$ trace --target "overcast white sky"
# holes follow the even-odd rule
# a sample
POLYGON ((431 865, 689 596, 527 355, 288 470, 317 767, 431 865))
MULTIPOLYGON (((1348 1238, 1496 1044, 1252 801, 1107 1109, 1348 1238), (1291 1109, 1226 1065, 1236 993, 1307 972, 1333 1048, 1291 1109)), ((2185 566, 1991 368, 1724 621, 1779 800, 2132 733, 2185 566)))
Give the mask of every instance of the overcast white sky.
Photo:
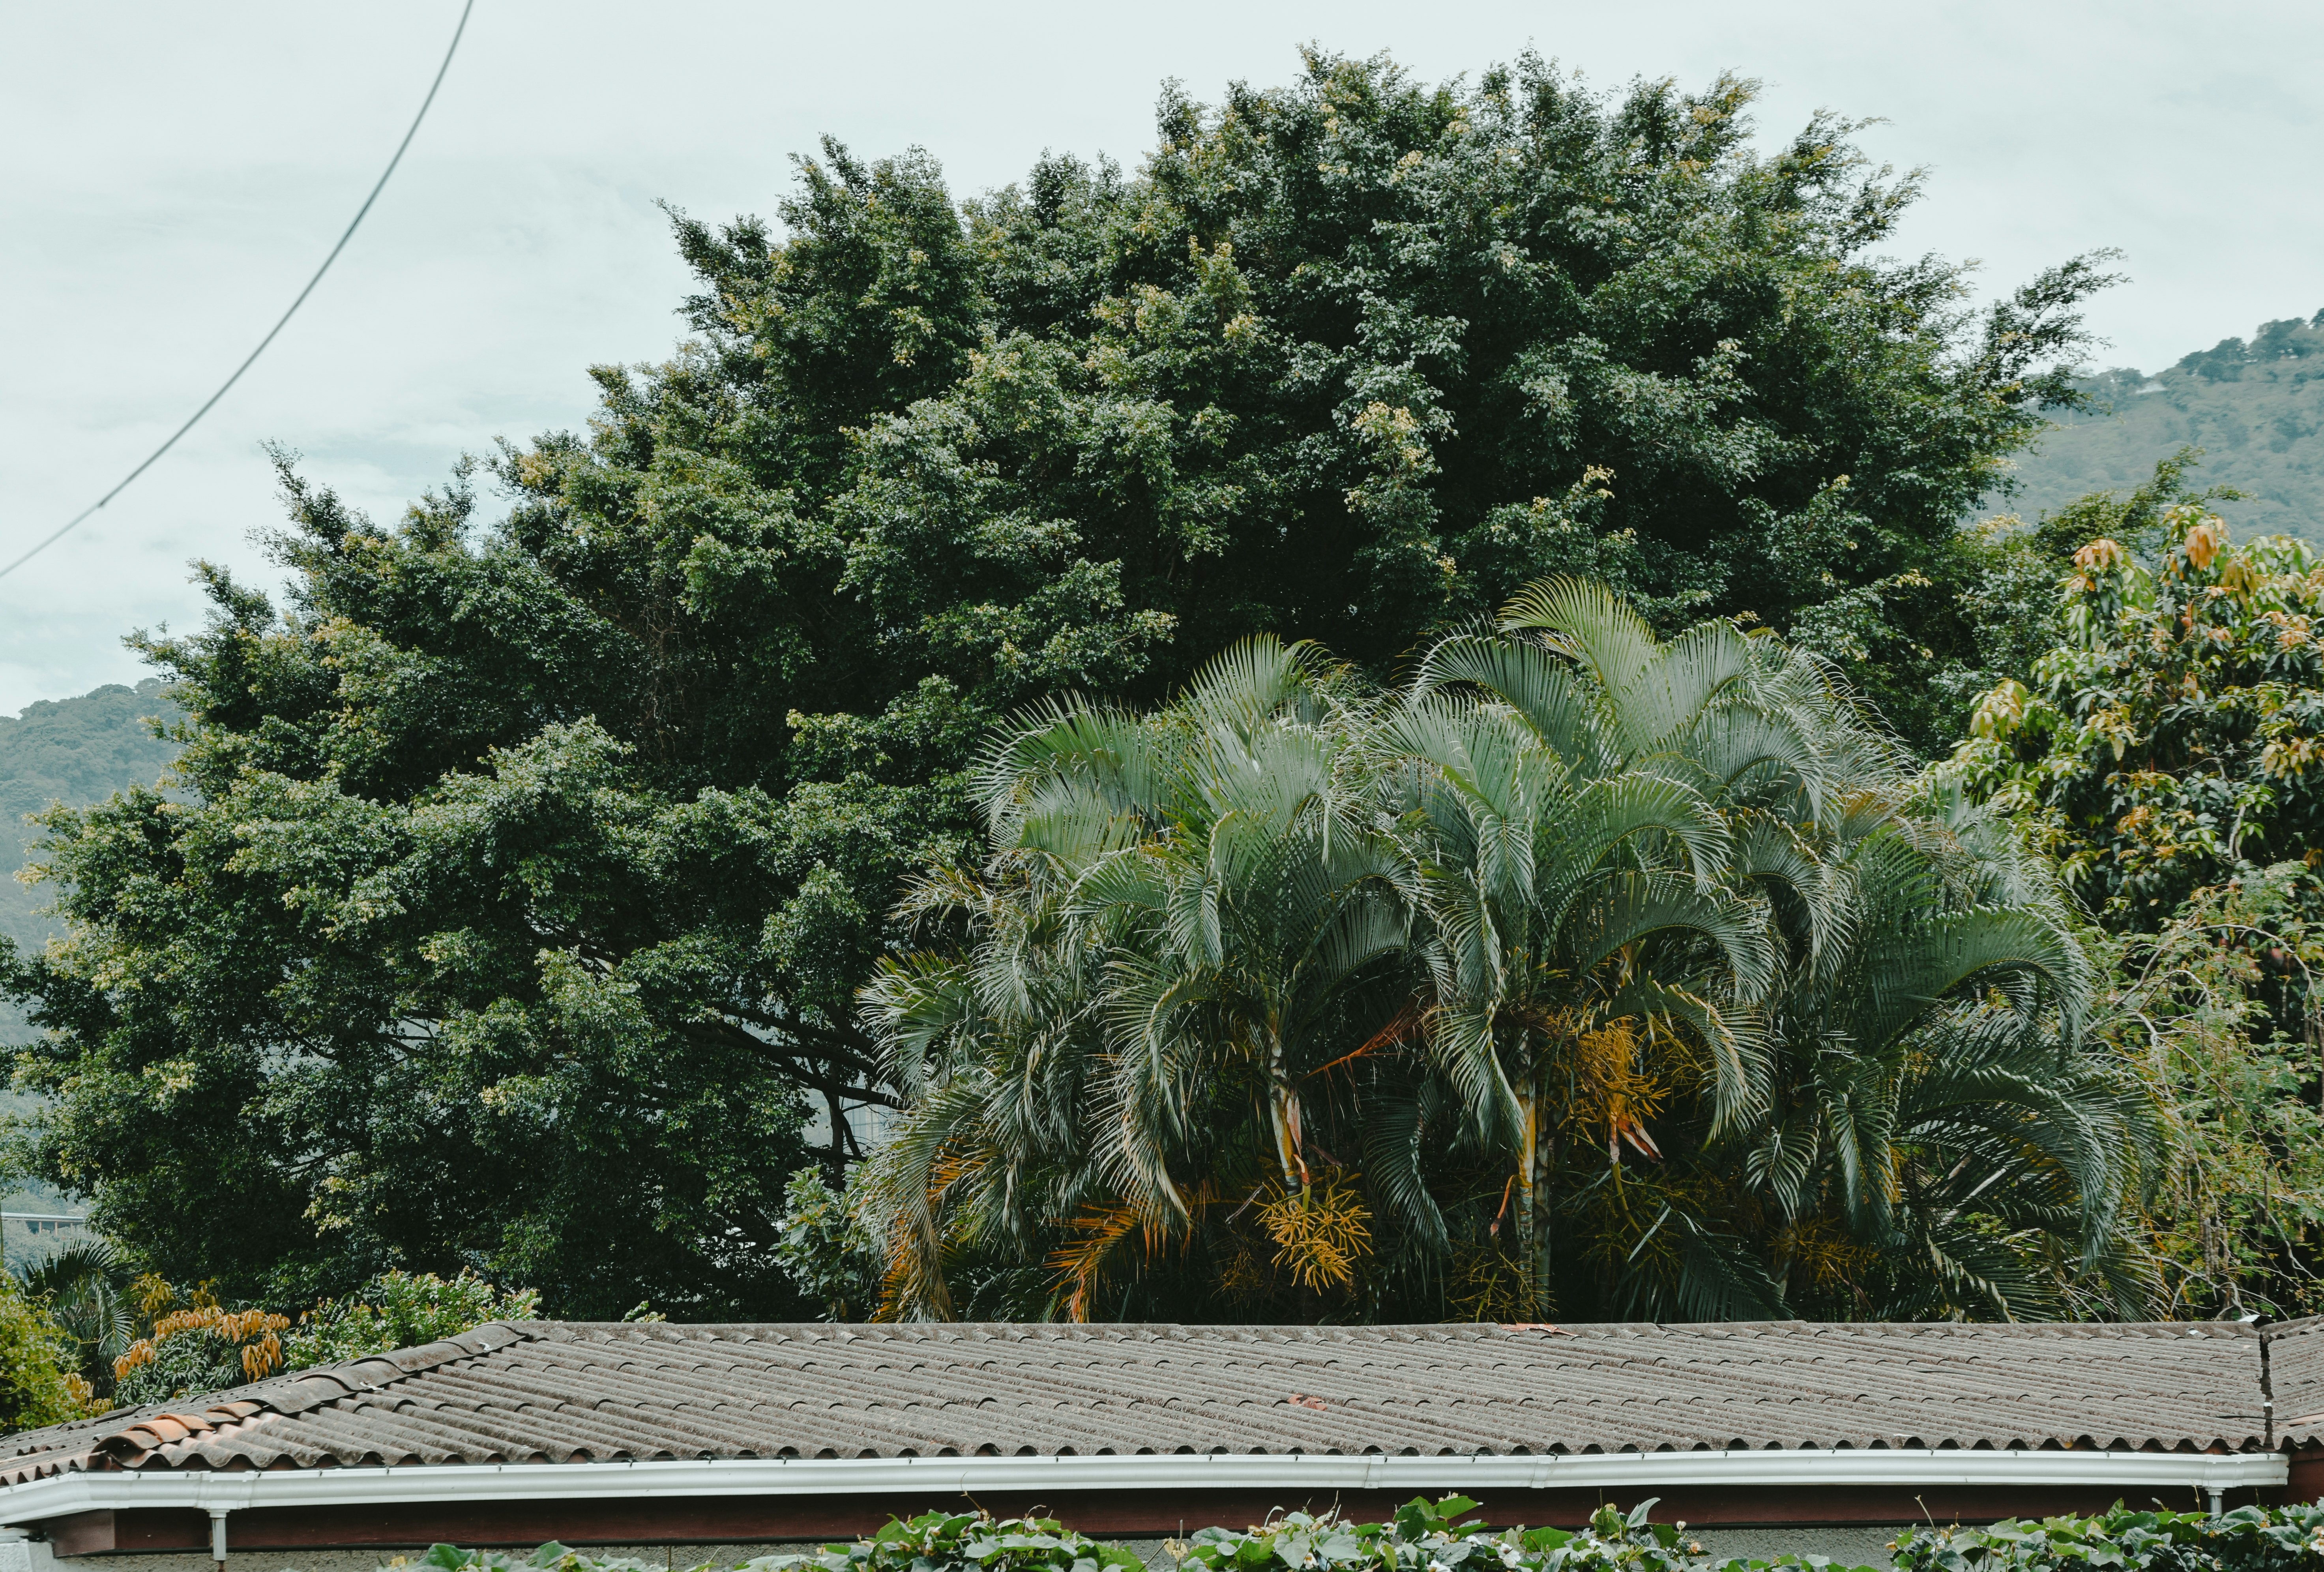
MULTIPOLYGON (((1877 158, 1932 169, 1930 190, 1898 249, 1981 258, 1997 290, 2080 249, 2121 246, 2134 281, 2098 304, 2109 363, 2152 368, 2273 318, 2324 309, 2324 205, 2317 200, 2316 151, 2324 144, 2324 16, 2312 4, 1971 3, 1380 4, 1378 0, 1183 0, 1153 8, 1041 3, 770 5, 710 0, 483 0, 429 124, 349 252, 275 347, 197 431, 104 513, 0 584, 0 713, 143 674, 118 641, 130 627, 199 623, 186 563, 203 555, 272 582, 249 537, 279 516, 260 442, 278 439, 306 454, 308 473, 384 517, 443 476, 460 451, 586 420, 589 363, 660 358, 679 331, 671 311, 685 286, 656 198, 710 218, 770 210, 789 180, 788 156, 830 131, 868 156, 925 144, 963 192, 1018 180, 1044 148, 1139 159, 1159 80, 1175 75, 1207 101, 1230 79, 1289 80, 1302 41, 1355 54, 1385 50, 1428 79, 1476 71, 1532 46, 1610 87, 1644 74, 1699 85, 1724 67, 1763 79, 1762 134, 1779 138, 1818 106, 1889 120, 1864 139, 1877 158)), ((7 5, 0 16, 0 561, 99 495, 201 401, 279 313, 342 228, 415 109, 456 17, 459 1, 7 5)))

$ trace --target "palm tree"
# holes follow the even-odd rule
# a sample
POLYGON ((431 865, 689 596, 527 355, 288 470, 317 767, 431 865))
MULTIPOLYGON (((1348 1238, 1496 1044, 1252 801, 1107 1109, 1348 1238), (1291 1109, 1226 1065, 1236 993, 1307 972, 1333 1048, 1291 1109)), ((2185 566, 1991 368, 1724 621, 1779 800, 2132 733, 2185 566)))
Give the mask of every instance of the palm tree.
POLYGON ((138 1311, 133 1297, 130 1270, 111 1245, 100 1239, 86 1239, 67 1244, 19 1271, 19 1280, 27 1297, 44 1299, 52 1316, 74 1345, 81 1373, 97 1392, 110 1392, 113 1382, 113 1363, 138 1336, 138 1311))
POLYGON ((2059 1271, 2035 1281, 2023 1264, 2062 1230, 2076 1244, 2065 1269, 2115 1312, 2144 1301, 2124 1214, 2152 1128, 2125 1080, 2074 1041, 2089 983, 2053 883, 1997 825, 1923 786, 1826 665, 1775 640, 1707 623, 1666 645, 1602 586, 1552 580, 1527 591, 1493 634, 1460 635, 1434 649, 1383 735, 1426 775, 1408 826, 1432 925, 1434 1047, 1481 1122, 1504 1133, 1537 1306, 1553 1301, 1552 1219, 1569 1214, 1582 1253, 1608 1268, 1610 1311, 1692 1318, 1782 1314, 1794 1257, 1892 1284, 1884 1301, 1956 1313, 2006 1314, 2059 1299, 2059 1271), (1644 1114, 1671 1130, 1689 1124, 1637 1060, 1656 1032, 1682 1033, 1708 1056, 1696 1129, 1658 1143, 1644 1114), (1608 1159, 1553 1194, 1554 1128, 1598 1130, 1608 1159), (1656 1171, 1640 1206, 1621 1159, 1656 1171))
POLYGON ((2141 1315, 2152 1305, 2155 1278, 2127 1228, 2142 1181, 2156 1170, 2157 1124, 2132 1077, 2079 1038, 2093 985, 2052 870, 2021 848, 2008 826, 1941 783, 1905 790, 1886 816, 1858 814, 1831 828, 1820 850, 1848 887, 1848 909, 1815 958, 1790 967, 1767 1014, 1774 1096, 1763 1122, 1742 1145, 1749 1184, 1773 1202, 1781 1230, 1775 1253, 1796 1298, 1840 1315, 2045 1318, 2070 1312, 2141 1315), (1859 1257, 1861 1271, 1840 1275, 1818 1244, 1839 1239, 1859 1257))
MULTIPOLYGON (((1655 1151, 1637 1092, 1634 1021, 1678 1018, 1702 1034, 1732 1091, 1744 1089, 1747 1049, 1716 996, 1747 999, 1773 984, 1774 956, 1757 911, 1717 883, 1732 846, 1727 826, 1695 783, 1654 768, 1627 768, 1578 689, 1535 649, 1502 651, 1497 671, 1530 706, 1443 691, 1453 662, 1481 671, 1485 652, 1440 649, 1417 689, 1379 723, 1376 745, 1410 771, 1399 828, 1416 865, 1430 929, 1426 954, 1434 986, 1428 1040, 1480 1132, 1509 1151, 1522 1255, 1540 1303, 1554 1296, 1550 1236, 1552 1127, 1584 1101, 1610 1152, 1625 1141, 1643 1154, 1655 1151)), ((1381 1184, 1408 1188, 1410 1175, 1379 1175, 1381 1184)))
POLYGON ((900 961, 885 968, 866 994, 867 1021, 890 1046, 913 1108, 880 1167, 878 1195, 918 1255, 918 1301, 937 1306, 934 1194, 939 1175, 975 1174, 976 1210, 1013 1226, 1022 1208, 993 1205, 996 1190, 1019 1197, 1038 1151, 1073 1170, 1045 1198, 1075 1204, 1074 1241, 1059 1254, 1078 1314, 1120 1244, 1184 1235, 1253 1151, 1264 1155, 1246 1203, 1267 1192, 1314 1207, 1320 1156, 1303 1092, 1310 1076, 1341 1053, 1353 997, 1371 985, 1394 1011, 1408 923, 1403 861, 1380 828, 1352 739, 1364 717, 1346 675, 1312 650, 1255 638, 1211 663, 1178 701, 1149 717, 1071 703, 1031 712, 990 753, 982 772, 982 801, 995 855, 982 881, 935 878, 915 891, 917 907, 969 914, 977 941, 969 966, 900 961), (1248 1106, 1264 1124, 1245 1128, 1237 1111, 1248 1106))
POLYGON ((1254 639, 1213 662, 1178 700, 1148 715, 1072 700, 1027 712, 991 744, 979 780, 991 852, 982 869, 931 871, 905 911, 950 940, 885 965, 862 998, 908 1105, 863 1193, 890 1246, 889 1313, 1042 1315, 1232 1313, 1533 1317, 1548 1309, 1662 1318, 1827 1314, 2129 1313, 2148 1291, 2131 1224, 2153 1130, 2131 1087, 2079 1038, 2090 984, 2055 883, 2008 829, 1915 772, 1826 664, 1776 640, 1709 623, 1665 643, 1602 586, 1552 580, 1521 596, 1499 625, 1440 642, 1402 690, 1381 695, 1312 650, 1254 639))
MULTIPOLYGON (((1602 1129, 1609 1177, 1618 1178, 1621 1144, 1651 1161, 1663 1155, 1645 1124, 1637 1050, 1657 1032, 1683 1031, 1711 1060, 1709 1140, 1729 1134, 1765 1109, 1766 1064, 1753 1005, 1775 985, 1778 961, 1771 906, 1779 898, 1818 932, 1830 922, 1831 881, 1786 822, 1833 810, 1855 779, 1887 764, 1891 754, 1821 674, 1775 640, 1747 637, 1725 622, 1704 623, 1667 645, 1610 590, 1589 581, 1547 580, 1513 602, 1498 633, 1453 636, 1430 651, 1387 735, 1428 773, 1422 810, 1408 818, 1434 920, 1434 1045, 1480 1119, 1495 1107, 1514 1161, 1521 1233, 1540 1303, 1552 1296, 1549 1121, 1602 1129)), ((1665 1213, 1648 1227, 1684 1236, 1708 1268, 1691 1303, 1722 1313, 1772 1313, 1779 1298, 1770 1281, 1700 1216, 1665 1213)))
POLYGON ((1040 1267, 1046 1220, 1079 1210, 1094 1177, 1082 1114, 1102 1042, 1095 1009, 1094 950, 1065 918, 1061 897, 1071 886, 1045 855, 1002 850, 980 874, 946 867, 929 872, 908 890, 902 916, 964 932, 966 946, 884 958, 862 993, 863 1021, 884 1045, 891 1078, 905 1100, 902 1119, 868 1164, 867 1196, 890 1251, 885 1314, 948 1318, 957 1310, 950 1259, 964 1249, 1024 1263, 977 1286, 988 1318, 1038 1318, 1047 1310, 1050 1283, 1040 1267))

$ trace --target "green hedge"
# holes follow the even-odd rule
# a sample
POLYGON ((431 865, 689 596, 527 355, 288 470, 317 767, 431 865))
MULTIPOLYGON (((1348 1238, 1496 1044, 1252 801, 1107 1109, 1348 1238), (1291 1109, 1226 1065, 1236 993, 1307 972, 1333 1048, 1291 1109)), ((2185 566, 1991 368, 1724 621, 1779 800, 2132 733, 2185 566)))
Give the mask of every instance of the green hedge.
MULTIPOLYGON (((1187 1572, 1707 1572, 1713 1565, 1679 1525, 1648 1523, 1649 1500, 1626 1515, 1605 1507, 1580 1531, 1548 1529, 1492 1530, 1463 1516, 1479 1503, 1455 1495, 1434 1503, 1415 1499, 1388 1522, 1360 1524, 1293 1512, 1250 1531, 1209 1528, 1166 1545, 1187 1572)), ((1053 1520, 931 1513, 888 1525, 862 1541, 741 1562, 742 1572, 1143 1572, 1144 1563, 1133 1550, 1074 1533, 1053 1520)), ((665 1572, 661 1563, 593 1557, 552 1543, 522 1556, 436 1545, 420 1564, 447 1572, 665 1572)), ((1772 1562, 1726 1562, 1721 1572, 1765 1572, 1770 1568, 1827 1569, 1825 1558, 1787 1556, 1772 1562)))
POLYGON ((2324 1505, 2301 1503, 2273 1508, 2244 1507, 2216 1517, 2193 1512, 2112 1511, 2097 1516, 2053 1518, 2036 1523, 2005 1521, 1987 1528, 1915 1530, 1895 1542, 1897 1572, 2080 1572, 2084 1568, 2122 1568, 2126 1572, 2282 1572, 2324 1567, 2324 1505))
MULTIPOLYGON (((1649 1522, 1650 1499, 1627 1513, 1602 1507, 1583 1529, 1491 1529, 1467 1516, 1479 1503, 1457 1496, 1406 1503, 1389 1522, 1359 1524, 1293 1512, 1248 1531, 1210 1528, 1165 1545, 1185 1572, 1854 1572, 1818 1556, 1788 1554, 1766 1561, 1712 1558, 1680 1524, 1649 1522)), ((1987 1528, 1912 1528, 1892 1543, 1896 1572, 2315 1572, 2324 1569, 2324 1506, 2301 1505, 2208 1514, 2116 1510, 2095 1517, 2000 1522, 1987 1528)), ((742 1561, 741 1572, 1144 1572, 1135 1551, 1074 1533, 1053 1520, 932 1513, 890 1523, 865 1540, 742 1561)), ((443 1572, 664 1572, 663 1563, 593 1557, 552 1542, 523 1556, 436 1545, 419 1564, 443 1572)))

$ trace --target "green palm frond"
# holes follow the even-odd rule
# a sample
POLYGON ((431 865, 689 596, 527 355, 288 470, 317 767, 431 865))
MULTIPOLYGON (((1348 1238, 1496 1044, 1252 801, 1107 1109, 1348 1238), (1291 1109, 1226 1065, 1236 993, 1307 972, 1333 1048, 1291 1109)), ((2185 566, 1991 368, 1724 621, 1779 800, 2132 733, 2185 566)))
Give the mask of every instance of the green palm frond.
POLYGON ((1628 772, 1620 775, 1593 782, 1574 796, 1556 822, 1540 828, 1554 844, 1543 849, 1570 869, 1594 869, 1607 864, 1618 847, 1655 831, 1685 853, 1683 870, 1698 892, 1709 892, 1725 872, 1731 844, 1729 820, 1692 787, 1653 772, 1628 772))
POLYGON ((1619 595, 1600 581, 1555 577, 1529 585, 1503 609, 1499 625, 1505 631, 1537 631, 1550 635, 1552 646, 1579 658, 1608 695, 1618 700, 1631 691, 1654 662, 1661 649, 1650 626, 1619 595))
POLYGON ((1618 952, 1655 937, 1697 935, 1715 946, 1738 997, 1748 1000, 1763 996, 1775 984, 1778 959, 1760 909, 1721 892, 1702 892, 1688 882, 1664 875, 1623 873, 1609 878, 1588 897, 1575 902, 1563 915, 1558 936, 1558 950, 1572 974, 1587 974, 1608 962, 1618 952))
POLYGON ((1615 767, 1597 708, 1562 658, 1538 646, 1497 638, 1464 634, 1445 638, 1429 650, 1415 676, 1406 706, 1418 708, 1442 689, 1473 687, 1499 699, 1521 719, 1536 741, 1557 755, 1568 770, 1585 776, 1599 775, 1615 767))
POLYGON ((1838 1013, 1845 1029, 1858 1042, 1876 1048, 1895 1041, 1940 1002, 1982 980, 2000 985, 2028 978, 2040 979, 2061 1013, 2063 1032, 2070 1042, 2076 1037, 2089 998, 2089 957, 2045 913, 2017 909, 1978 909, 1923 918, 1868 923, 1852 990, 1838 1013))
POLYGON ((1731 707, 1721 701, 1747 684, 1756 670, 1749 641, 1729 623, 1715 619, 1694 627, 1661 650, 1632 682, 1621 687, 1609 686, 1614 717, 1614 734, 1626 756, 1636 761, 1672 749, 1712 710, 1731 707))
POLYGON ((1408 1085, 1390 1085, 1374 1094, 1364 1132, 1364 1159, 1369 1189, 1389 1217, 1430 1252, 1441 1253, 1450 1249, 1450 1234, 1444 1215, 1427 1182, 1426 1161, 1432 1134, 1449 1124, 1453 1111, 1443 1105, 1439 1086, 1429 1079, 1408 1085))

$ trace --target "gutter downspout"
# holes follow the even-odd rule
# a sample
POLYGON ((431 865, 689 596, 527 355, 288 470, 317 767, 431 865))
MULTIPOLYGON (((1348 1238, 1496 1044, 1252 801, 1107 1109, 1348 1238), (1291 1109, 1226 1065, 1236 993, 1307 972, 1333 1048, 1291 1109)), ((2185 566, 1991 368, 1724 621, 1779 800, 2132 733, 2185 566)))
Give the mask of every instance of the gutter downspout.
MULTIPOLYGON (((223 1506, 211 1506, 208 1509, 211 1522, 210 1548, 212 1558, 218 1572, 225 1572, 227 1555, 227 1518, 230 1509, 223 1506)), ((2218 1493, 2216 1490, 2212 1493, 2216 1514, 2218 1493)))
POLYGON ((29 1530, 13 1527, 0 1527, 0 1572, 53 1572, 56 1564, 51 1548, 46 1541, 32 1539, 29 1530))
POLYGON ((2274 1419, 2272 1386, 2271 1356, 2272 1338, 2264 1324, 2258 1330, 2260 1362, 2260 1390, 2262 1394, 2265 1447, 2272 1452, 2275 1447, 2273 1432, 2274 1419))

